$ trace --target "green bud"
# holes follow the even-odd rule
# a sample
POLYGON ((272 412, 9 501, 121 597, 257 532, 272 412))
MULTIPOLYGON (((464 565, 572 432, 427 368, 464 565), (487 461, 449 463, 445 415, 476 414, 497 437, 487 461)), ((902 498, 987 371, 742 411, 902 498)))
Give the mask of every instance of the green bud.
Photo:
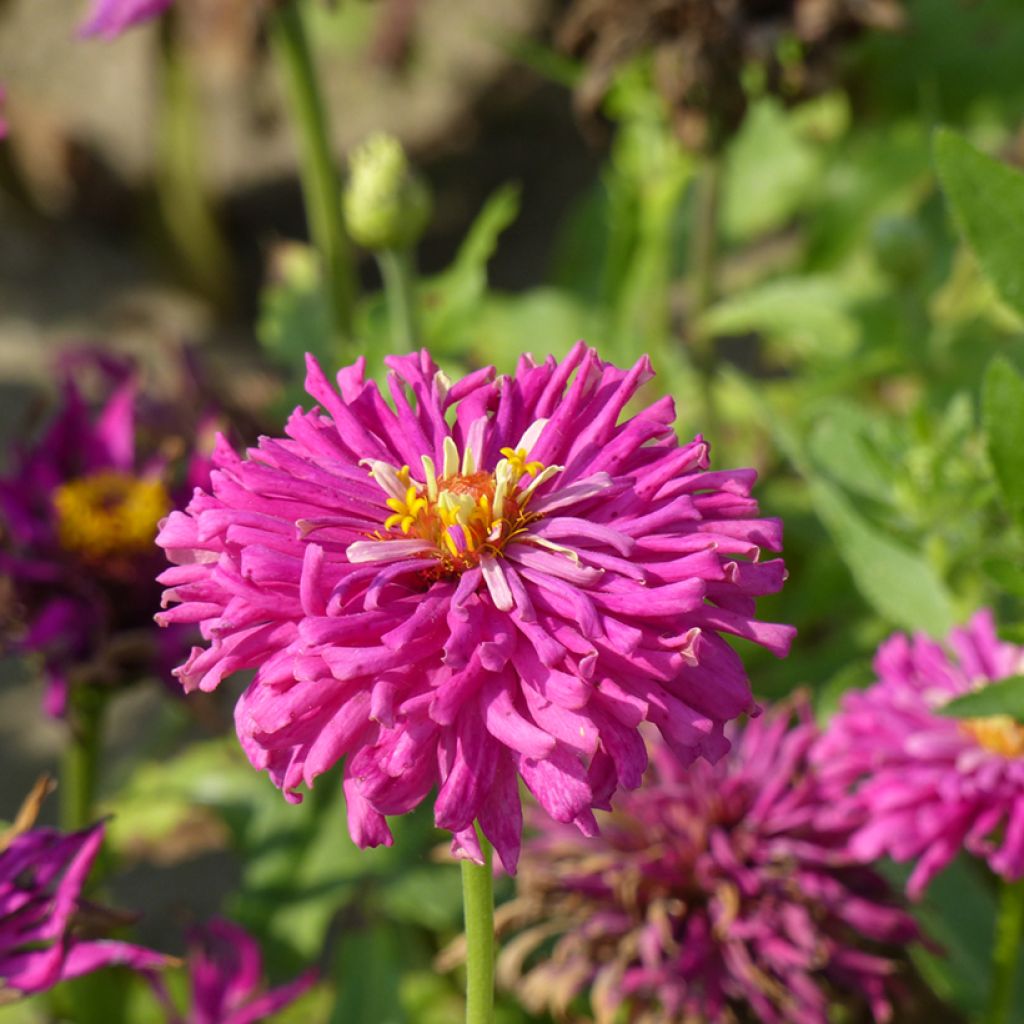
POLYGON ((404 250, 412 247, 420 238, 430 218, 432 205, 428 189, 411 168, 400 142, 390 135, 379 133, 370 137, 354 150, 349 159, 350 175, 343 194, 343 208, 349 233, 355 242, 370 250, 404 250))
POLYGON ((900 283, 909 283, 917 279, 927 267, 929 245, 926 233, 917 221, 907 217, 889 216, 880 219, 874 224, 871 238, 875 259, 882 270, 900 283))

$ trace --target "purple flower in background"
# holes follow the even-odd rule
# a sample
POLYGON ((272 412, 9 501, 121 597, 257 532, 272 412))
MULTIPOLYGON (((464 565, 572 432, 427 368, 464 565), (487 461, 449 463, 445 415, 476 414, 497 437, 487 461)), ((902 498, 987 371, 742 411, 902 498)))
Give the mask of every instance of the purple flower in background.
POLYGON ((726 756, 714 766, 702 762, 687 769, 660 742, 652 747, 652 767, 643 787, 617 799, 612 815, 602 818, 600 838, 585 841, 571 829, 537 818, 539 833, 526 842, 514 901, 499 909, 499 926, 520 933, 505 944, 498 963, 499 981, 514 988, 528 1009, 563 1014, 574 1000, 588 992, 594 1018, 602 1024, 625 1019, 619 1008, 629 1006, 628 1019, 658 1024, 755 1020, 770 1024, 827 1024, 836 997, 846 1005, 865 1003, 876 1021, 892 1020, 890 997, 896 965, 886 948, 914 940, 918 931, 879 875, 855 860, 849 852, 850 830, 819 823, 828 794, 814 774, 808 755, 818 735, 807 706, 800 702, 796 725, 786 704, 747 724, 726 756))
POLYGON ((78 833, 64 834, 49 828, 31 829, 0 843, 0 1004, 12 993, 15 997, 47 990, 59 982, 116 964, 147 972, 164 968, 170 960, 161 954, 121 941, 79 937, 79 926, 97 913, 95 908, 82 902, 81 891, 104 837, 102 822, 78 833))
POLYGON ((637 725, 653 721, 677 758, 718 758, 728 749, 723 724, 753 706, 743 664, 720 634, 739 634, 784 655, 793 630, 754 619, 754 596, 777 591, 785 578, 782 560, 758 561, 762 548, 779 549, 781 525, 758 517, 751 470, 707 472, 708 447, 701 438, 680 446, 672 429, 673 403, 665 397, 623 419, 626 406, 652 374, 646 357, 628 372, 606 363, 581 343, 561 362, 524 357, 511 378, 484 368, 453 384, 425 352, 387 359, 392 406, 364 375, 364 360, 339 372, 335 389, 311 358, 305 387, 322 407, 293 413, 283 439, 265 438, 242 459, 224 442, 215 449, 211 488, 164 522, 158 540, 176 566, 160 576, 168 588, 161 624, 200 623, 209 648, 197 648, 178 673, 186 689, 214 690, 233 671, 258 670, 236 708, 236 726, 245 752, 291 799, 344 756, 350 832, 361 847, 392 841, 384 815, 409 812, 436 787, 435 823, 453 833, 455 854, 481 860, 474 818, 513 872, 521 839, 520 776, 550 816, 594 835, 593 807, 605 807, 616 788, 638 786, 648 758, 637 725))
POLYGON ((83 36, 96 36, 108 39, 116 38, 132 26, 159 16, 172 5, 173 0, 94 0, 80 31, 83 36))
POLYGON ((873 665, 879 680, 865 690, 846 693, 815 754, 823 776, 845 796, 835 813, 859 826, 851 848, 867 861, 887 854, 898 861, 917 861, 906 888, 916 898, 962 848, 986 860, 995 873, 1010 881, 1024 877, 1024 729, 1004 715, 961 720, 940 716, 935 710, 957 697, 1024 670, 1024 648, 998 641, 990 611, 982 610, 964 627, 951 631, 946 648, 924 635, 894 635, 879 648, 873 665))
POLYGON ((288 984, 268 991, 262 981, 263 965, 259 946, 242 928, 226 920, 214 919, 191 933, 186 967, 191 978, 192 1002, 190 1011, 184 1019, 174 1010, 166 991, 160 991, 170 1012, 170 1024, 257 1024, 291 1003, 311 987, 316 981, 316 971, 308 971, 288 984))
POLYGON ((6 582, 14 612, 5 618, 23 624, 22 634, 5 636, 8 649, 42 655, 48 682, 46 705, 51 714, 64 714, 72 678, 108 685, 134 680, 148 671, 168 676, 193 637, 187 629, 164 636, 151 630, 151 617, 158 606, 159 590, 152 579, 161 558, 154 544, 158 522, 176 502, 186 501, 195 486, 208 481, 208 459, 192 452, 184 437, 190 428, 173 431, 169 407, 146 406, 131 366, 109 358, 77 355, 64 364, 59 411, 41 439, 17 453, 12 472, 0 481, 0 582, 6 582), (74 377, 98 373, 110 397, 98 412, 91 411, 74 377))

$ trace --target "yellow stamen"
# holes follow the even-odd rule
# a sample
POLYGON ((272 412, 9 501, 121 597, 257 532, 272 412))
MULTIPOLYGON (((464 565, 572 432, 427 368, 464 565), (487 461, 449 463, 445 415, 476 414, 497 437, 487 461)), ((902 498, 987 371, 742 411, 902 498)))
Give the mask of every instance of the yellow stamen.
POLYGON ((58 539, 62 547, 93 561, 115 556, 135 554, 151 547, 156 535, 158 522, 170 511, 171 503, 165 487, 159 480, 142 479, 115 470, 105 470, 61 484, 54 492, 52 499, 56 514, 58 539))
MULTIPOLYGON (((523 534, 534 515, 526 508, 536 488, 562 470, 530 459, 527 447, 501 449, 503 457, 492 473, 479 469, 474 452, 468 447, 461 455, 454 440, 449 437, 444 440, 442 470, 439 476, 432 458, 422 455, 423 483, 413 480, 409 465, 396 469, 383 463, 374 463, 371 472, 388 495, 385 503, 391 512, 384 521, 384 531, 400 531, 403 536, 431 541, 436 547, 439 561, 446 571, 457 571, 479 564, 481 557, 498 555, 510 540, 523 534), (519 486, 526 475, 532 478, 526 487, 519 486)), ((377 539, 389 540, 386 532, 377 539)))
POLYGON ((1024 756, 1024 728, 1009 715, 999 714, 990 716, 966 719, 961 722, 961 727, 973 737, 982 748, 1005 757, 1012 758, 1024 756))

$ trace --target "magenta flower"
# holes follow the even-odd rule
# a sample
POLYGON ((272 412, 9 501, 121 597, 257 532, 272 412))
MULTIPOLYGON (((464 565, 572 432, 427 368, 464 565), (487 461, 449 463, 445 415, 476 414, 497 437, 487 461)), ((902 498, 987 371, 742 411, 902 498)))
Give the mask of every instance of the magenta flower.
POLYGON ((192 1003, 188 1018, 182 1018, 174 1009, 166 990, 161 987, 159 991, 170 1013, 169 1024, 258 1024, 294 1001, 316 982, 316 971, 308 971, 288 984, 268 991, 262 981, 262 956, 258 945, 242 928, 226 920, 214 919, 191 933, 187 967, 191 979, 192 1003))
POLYGON ((96 36, 108 39, 114 39, 136 24, 158 17, 172 5, 173 0, 94 0, 85 21, 79 31, 84 36, 96 36))
POLYGON ((0 852, 0 1004, 11 990, 15 996, 45 991, 59 982, 114 965, 122 965, 150 973, 169 964, 167 956, 121 941, 79 937, 79 926, 97 913, 81 900, 81 891, 103 839, 102 822, 80 832, 66 835, 49 828, 32 829, 14 837, 0 852))
POLYGON ((664 744, 654 745, 651 769, 643 787, 618 799, 598 839, 584 840, 571 829, 538 819, 539 834, 526 842, 515 899, 498 910, 500 926, 521 932, 505 944, 498 963, 499 981, 514 988, 528 1009, 564 1015, 572 1002, 587 994, 597 1024, 629 1019, 661 1024, 755 1020, 768 1024, 827 1024, 834 999, 851 1006, 865 1002, 876 1022, 892 1020, 890 1000, 896 965, 886 948, 913 940, 918 933, 912 919, 896 905, 884 880, 850 856, 850 830, 823 826, 819 821, 827 794, 812 770, 808 755, 818 735, 806 703, 798 704, 798 722, 791 728, 791 708, 785 705, 747 724, 721 762, 683 767, 664 744))
POLYGON ((7 580, 13 592, 15 620, 24 626, 20 635, 9 634, 4 638, 7 649, 41 655, 48 681, 46 705, 51 714, 64 714, 72 676, 108 685, 133 680, 147 669, 166 676, 194 637, 183 628, 162 637, 151 630, 151 616, 158 607, 159 589, 152 580, 161 556, 153 544, 159 521, 176 501, 185 501, 196 485, 208 481, 208 459, 190 451, 181 434, 169 429, 170 413, 164 406, 145 410, 132 367, 110 359, 75 356, 64 368, 61 404, 54 420, 40 441, 18 453, 12 474, 0 480, 0 577, 7 580), (99 413, 91 412, 71 375, 91 370, 101 374, 111 395, 99 413))
POLYGON ((197 649, 178 673, 186 689, 212 690, 235 670, 258 670, 236 708, 236 726, 247 755, 292 799, 344 756, 350 832, 361 847, 392 841, 384 815, 406 813, 437 787, 435 823, 453 833, 455 854, 481 860, 474 818, 513 872, 521 840, 519 776, 552 817, 594 834, 593 807, 605 807, 616 788, 638 786, 648 757, 636 726, 651 720, 683 761, 725 753, 724 723, 753 706, 742 662, 720 634, 739 634, 784 655, 793 630, 754 619, 754 597, 780 589, 784 563, 758 560, 762 548, 779 549, 781 524, 757 517, 752 470, 707 472, 708 447, 701 438, 680 446, 672 430, 673 405, 667 397, 623 420, 623 409, 652 374, 646 357, 628 372, 615 368, 580 343, 562 363, 523 358, 512 378, 482 368, 454 385, 424 353, 387 359, 392 407, 364 375, 364 360, 339 372, 337 392, 310 357, 306 387, 322 408, 292 414, 283 439, 265 439, 242 460, 223 442, 215 451, 211 493, 197 493, 186 512, 172 512, 157 538, 176 566, 162 575, 171 609, 157 618, 162 624, 199 623, 210 647, 197 649))
POLYGON ((982 610, 964 627, 951 631, 947 649, 924 635, 894 635, 879 648, 873 665, 879 680, 865 690, 846 693, 815 755, 823 776, 846 795, 836 814, 859 826, 851 848, 867 861, 886 854, 898 861, 917 861, 907 885, 910 896, 918 897, 961 848, 986 860, 995 873, 1010 881, 1024 877, 1024 730, 1006 715, 960 720, 940 716, 936 710, 954 698, 1024 670, 1024 648, 997 640, 990 611, 982 610))

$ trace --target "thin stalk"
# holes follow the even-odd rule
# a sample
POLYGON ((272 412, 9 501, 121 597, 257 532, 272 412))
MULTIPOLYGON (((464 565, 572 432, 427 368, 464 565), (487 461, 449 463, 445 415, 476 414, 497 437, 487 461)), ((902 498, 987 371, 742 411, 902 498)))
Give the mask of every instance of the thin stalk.
POLYGON ((206 196, 199 145, 200 131, 198 103, 186 53, 178 40, 172 11, 161 23, 155 187, 162 221, 190 283, 223 310, 230 309, 234 296, 231 255, 206 196))
POLYGON ((1009 1024, 1013 1008, 1017 967, 1024 928, 1024 881, 1001 883, 994 941, 990 1001, 985 1024, 1009 1024))
POLYGON ((491 847, 479 828, 477 830, 485 863, 481 866, 465 860, 461 865, 463 889, 465 927, 467 950, 467 981, 466 1024, 492 1024, 494 1005, 494 967, 495 957, 492 855, 491 847))
POLYGON ((412 250, 389 249, 376 253, 384 285, 393 345, 396 352, 408 352, 418 348, 419 336, 416 300, 416 275, 414 258, 412 250))
POLYGON ((713 437, 718 438, 718 417, 713 395, 715 363, 714 342, 704 331, 700 323, 701 317, 716 299, 718 284, 718 242, 721 184, 721 159, 712 153, 705 156, 696 181, 695 210, 693 232, 691 243, 689 273, 691 285, 690 335, 692 358, 700 378, 705 401, 708 424, 707 432, 713 437))
POLYGON ((94 804, 98 779, 104 705, 104 697, 92 687, 83 684, 76 692, 73 687, 68 712, 69 740, 63 756, 60 773, 60 822, 64 831, 76 831, 86 827, 94 821, 94 804))
POLYGON ((298 137, 300 156, 300 174, 310 234, 321 258, 335 335, 342 346, 351 341, 353 334, 352 314, 355 297, 355 284, 349 244, 344 230, 339 177, 332 150, 326 115, 299 3, 295 0, 274 4, 270 19, 270 37, 274 53, 284 75, 291 119, 298 137))

